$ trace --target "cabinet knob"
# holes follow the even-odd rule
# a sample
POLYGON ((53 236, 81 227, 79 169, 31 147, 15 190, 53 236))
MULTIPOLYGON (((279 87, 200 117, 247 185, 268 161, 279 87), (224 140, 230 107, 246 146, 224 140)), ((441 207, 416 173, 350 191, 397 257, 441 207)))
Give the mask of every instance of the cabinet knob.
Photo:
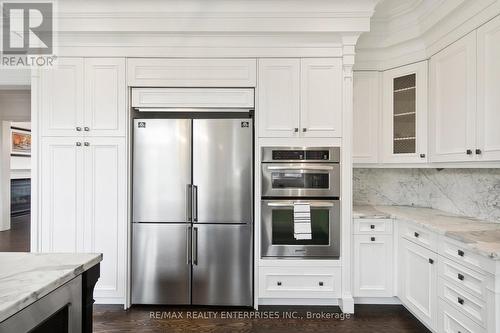
POLYGON ((375 241, 375 237, 371 237, 371 241, 375 241))
POLYGON ((323 286, 324 285, 323 281, 321 281, 317 284, 319 284, 319 286, 323 286))
POLYGON ((370 229, 375 229, 375 225, 371 224, 373 225, 370 225, 370 229))
POLYGON ((76 127, 76 131, 80 131, 83 129, 80 127, 76 127))
POLYGON ((417 238, 420 236, 418 232, 414 232, 414 237, 417 238))
POLYGON ((472 155, 472 153, 473 153, 471 149, 467 149, 466 152, 467 155, 472 155))
POLYGON ((307 128, 303 128, 302 131, 303 132, 307 132, 307 128))
POLYGON ((458 250, 457 253, 459 256, 464 257, 464 253, 465 255, 464 251, 460 250, 458 250))
POLYGON ((464 275, 463 275, 459 273, 458 274, 457 278, 462 281, 464 280, 464 275))
POLYGON ((84 127, 84 131, 90 131, 90 128, 88 127, 84 127))
POLYGON ((420 158, 425 158, 426 156, 426 154, 420 154, 420 158))
POLYGON ((80 142, 76 142, 76 146, 80 146, 83 144, 80 142))
POLYGON ((297 133, 299 130, 299 128, 294 128, 294 132, 297 133))
POLYGON ((430 258, 429 257, 429 262, 430 264, 434 264, 434 260, 430 258))
POLYGON ((481 149, 476 149, 475 152, 477 155, 483 154, 482 153, 481 149))
POLYGON ((278 286, 281 286, 282 284, 281 280, 280 282, 279 280, 277 283, 278 286))
POLYGON ((84 142, 84 146, 90 146, 90 143, 88 142, 84 142))
POLYGON ((464 300, 462 298, 458 297, 457 300, 459 304, 463 305, 464 304, 464 300))

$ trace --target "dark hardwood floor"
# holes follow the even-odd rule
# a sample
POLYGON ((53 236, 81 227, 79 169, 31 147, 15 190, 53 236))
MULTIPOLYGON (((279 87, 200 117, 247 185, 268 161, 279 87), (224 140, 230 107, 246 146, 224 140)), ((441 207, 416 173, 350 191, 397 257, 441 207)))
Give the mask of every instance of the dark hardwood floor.
POLYGON ((260 308, 259 315, 270 314, 278 315, 279 319, 247 318, 256 312, 246 309, 231 309, 162 307, 140 306, 135 306, 125 312, 120 305, 94 305, 94 332, 106 333, 113 332, 172 332, 176 333, 187 332, 201 332, 220 333, 224 332, 249 333, 259 332, 280 333, 300 332, 321 333, 325 332, 346 333, 371 333, 382 332, 386 333, 425 332, 430 332, 402 306, 392 305, 360 305, 355 308, 355 314, 343 319, 338 318, 341 314, 338 307, 298 307, 268 306, 260 308), (307 318, 307 311, 320 315, 329 315, 331 319, 325 318, 307 318), (225 314, 227 318, 230 311, 242 311, 236 315, 241 317, 234 319, 220 318, 225 314), (293 318, 283 318, 284 313, 288 313, 293 318), (205 315, 205 318, 193 318, 196 316, 205 315))
POLYGON ((11 229, 6 231, 0 231, 0 252, 30 252, 30 214, 15 217, 11 217, 11 229))

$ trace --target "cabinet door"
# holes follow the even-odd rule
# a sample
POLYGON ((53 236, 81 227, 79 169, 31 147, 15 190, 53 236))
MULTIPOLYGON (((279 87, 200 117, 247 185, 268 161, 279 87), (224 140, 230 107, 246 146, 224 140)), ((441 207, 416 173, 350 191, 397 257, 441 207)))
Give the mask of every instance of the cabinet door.
POLYGON ((300 75, 300 59, 260 59, 258 65, 258 97, 259 137, 294 137, 298 136, 299 127, 300 75))
POLYGON ((478 90, 477 113, 476 148, 478 158, 485 161, 500 160, 500 132, 497 125, 500 124, 500 95, 499 91, 500 83, 500 16, 484 25, 477 30, 478 45, 477 74, 477 92, 478 90))
POLYGON ((437 278, 437 254, 407 240, 400 237, 400 247, 401 255, 399 263, 399 277, 401 281, 400 289, 402 302, 423 322, 430 327, 435 329, 436 325, 437 307, 437 296, 436 292, 437 278))
POLYGON ((379 72, 354 72, 353 105, 353 163, 377 163, 378 155, 378 144, 380 105, 380 76, 379 72))
POLYGON ((49 137, 41 139, 40 164, 41 162, 40 177, 40 210, 41 252, 81 252, 83 248, 83 209, 82 204, 83 178, 83 146, 79 138, 72 137, 66 138, 49 137))
POLYGON ((82 133, 83 126, 84 89, 83 85, 84 79, 84 72, 83 59, 73 58, 60 58, 54 68, 40 71, 40 109, 41 131, 42 136, 74 136, 82 133))
POLYGON ((354 235, 354 297, 393 297, 393 269, 392 250, 393 246, 392 235, 354 235))
POLYGON ((125 297, 126 255, 127 198, 126 151, 125 138, 86 138, 83 146, 84 158, 84 251, 94 253, 103 253, 103 260, 101 264, 101 275, 95 288, 95 296, 108 299, 117 298, 122 301, 125 297))
POLYGON ((426 163, 427 157, 427 61, 422 62, 386 71, 383 75, 383 106, 382 135, 383 157, 382 163, 426 163))
POLYGON ((85 100, 84 129, 87 136, 124 136, 126 125, 126 90, 125 67, 125 59, 117 58, 96 58, 94 59, 85 59, 85 100))
POLYGON ((431 162, 439 162, 471 161, 474 157, 473 152, 475 145, 476 83, 476 36, 473 32, 431 57, 430 64, 430 144, 431 162))
POLYGON ((342 62, 340 58, 320 58, 316 59, 301 59, 301 111, 300 113, 301 135, 307 137, 341 137, 342 125, 342 62))

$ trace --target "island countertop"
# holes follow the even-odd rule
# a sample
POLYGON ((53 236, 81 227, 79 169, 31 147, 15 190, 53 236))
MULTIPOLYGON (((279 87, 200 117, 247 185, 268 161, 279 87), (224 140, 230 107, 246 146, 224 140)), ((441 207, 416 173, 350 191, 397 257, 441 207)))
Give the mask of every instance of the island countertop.
POLYGON ((355 205, 353 209, 353 218, 358 219, 368 218, 372 219, 375 218, 382 219, 387 218, 414 223, 424 228, 453 239, 460 241, 472 251, 490 258, 494 260, 500 260, 500 223, 486 221, 469 217, 465 217, 435 209, 404 206, 377 206, 355 205))
POLYGON ((14 314, 33 303, 102 261, 102 254, 75 254, 53 253, 48 254, 42 253, 6 253, 0 253, 0 323, 14 314))

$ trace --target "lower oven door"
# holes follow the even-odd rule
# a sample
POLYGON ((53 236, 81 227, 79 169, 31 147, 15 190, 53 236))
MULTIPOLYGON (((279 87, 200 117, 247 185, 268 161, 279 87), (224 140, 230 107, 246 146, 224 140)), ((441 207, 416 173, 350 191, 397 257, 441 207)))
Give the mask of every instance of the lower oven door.
POLYGON ((261 200, 261 257, 305 257, 313 258, 317 257, 334 258, 338 258, 340 251, 340 204, 339 200, 261 200), (311 227, 312 235, 311 239, 295 239, 294 234, 294 203, 309 203, 311 214, 311 227))

